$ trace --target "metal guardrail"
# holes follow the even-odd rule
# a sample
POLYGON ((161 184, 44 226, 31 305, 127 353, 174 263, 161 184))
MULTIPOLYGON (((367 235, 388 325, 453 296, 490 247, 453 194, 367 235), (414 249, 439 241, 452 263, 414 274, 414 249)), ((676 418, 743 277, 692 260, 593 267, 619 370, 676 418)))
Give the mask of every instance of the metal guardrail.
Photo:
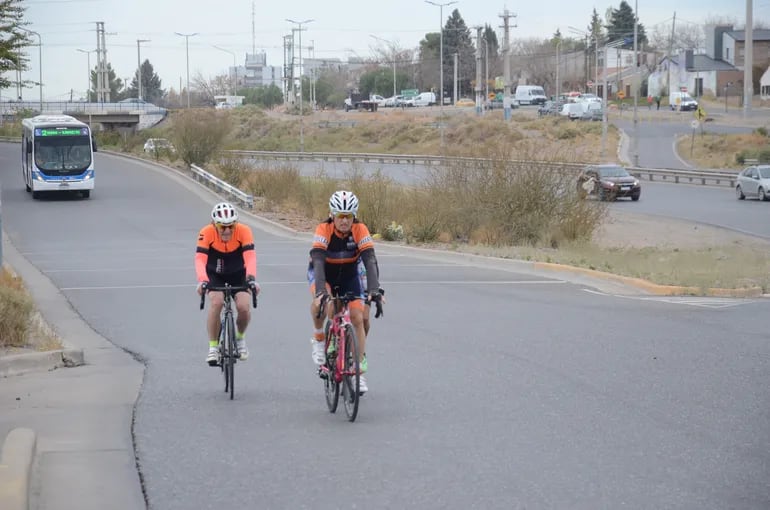
MULTIPOLYGON (((343 153, 252 151, 231 150, 223 152, 233 156, 258 160, 291 161, 348 162, 378 163, 382 164, 439 165, 451 163, 477 163, 485 160, 477 158, 449 157, 425 155, 343 153)), ((628 171, 639 178, 646 180, 679 184, 694 184, 724 186, 734 187, 738 171, 685 170, 660 168, 626 167, 628 171)), ((524 161, 515 161, 519 163, 526 163, 551 164, 566 168, 578 170, 590 163, 559 163, 524 161)))
POLYGON ((246 206, 251 209, 254 205, 254 199, 253 195, 248 194, 224 181, 196 165, 190 165, 190 170, 196 180, 216 189, 238 201, 242 205, 246 206))

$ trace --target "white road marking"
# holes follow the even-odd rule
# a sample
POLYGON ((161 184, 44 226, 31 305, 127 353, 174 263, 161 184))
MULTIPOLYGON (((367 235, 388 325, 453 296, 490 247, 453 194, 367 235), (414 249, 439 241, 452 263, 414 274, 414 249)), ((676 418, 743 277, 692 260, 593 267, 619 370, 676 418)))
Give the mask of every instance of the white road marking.
POLYGON ((609 297, 642 301, 648 301, 709 308, 726 308, 739 306, 756 302, 756 299, 700 296, 637 296, 610 294, 590 289, 582 289, 586 292, 598 295, 609 297))
MULTIPOLYGON (((497 281, 461 280, 455 281, 441 280, 433 281, 417 281, 411 280, 409 281, 393 281, 381 282, 383 286, 400 285, 411 285, 415 284, 424 285, 436 284, 441 285, 481 285, 485 284, 494 285, 563 284, 568 282, 560 280, 519 280, 497 281)), ((168 284, 164 285, 136 285, 114 286, 63 287, 59 290, 67 291, 90 290, 123 290, 146 289, 181 288, 195 288, 196 284, 168 284)), ((259 281, 262 287, 268 287, 274 285, 308 285, 307 281, 296 281, 268 282, 259 281)))

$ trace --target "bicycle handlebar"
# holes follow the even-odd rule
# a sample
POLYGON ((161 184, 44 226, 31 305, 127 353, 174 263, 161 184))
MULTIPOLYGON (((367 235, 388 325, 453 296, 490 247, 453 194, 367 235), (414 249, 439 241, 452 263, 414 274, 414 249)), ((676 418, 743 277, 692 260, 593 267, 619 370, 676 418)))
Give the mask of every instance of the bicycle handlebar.
MULTIPOLYGON (((320 318, 323 314, 326 303, 331 299, 339 299, 346 303, 353 301, 359 297, 350 292, 343 295, 337 295, 331 296, 325 293, 322 298, 320 304, 319 309, 316 315, 316 318, 320 318)), ((384 289, 380 288, 377 295, 369 296, 365 299, 365 304, 369 306, 373 300, 375 302, 376 308, 375 319, 384 315, 383 308, 381 299, 385 292, 384 289)))
POLYGON ((204 282, 202 287, 204 291, 201 295, 200 306, 201 311, 204 307, 206 292, 229 292, 233 295, 238 292, 247 290, 251 292, 252 296, 252 304, 253 308, 257 308, 257 297, 256 284, 253 286, 248 283, 244 285, 234 286, 227 285, 223 286, 213 286, 204 282))

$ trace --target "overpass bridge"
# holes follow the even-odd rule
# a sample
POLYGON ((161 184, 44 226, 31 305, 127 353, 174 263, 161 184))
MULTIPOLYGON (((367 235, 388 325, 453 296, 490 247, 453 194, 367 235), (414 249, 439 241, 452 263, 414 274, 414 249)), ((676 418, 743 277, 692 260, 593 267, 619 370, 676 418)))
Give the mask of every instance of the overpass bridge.
POLYGON ((95 124, 99 124, 103 130, 127 129, 134 130, 146 129, 155 125, 165 118, 168 113, 167 109, 148 103, 130 103, 126 102, 104 103, 72 101, 12 101, 1 101, 0 106, 0 115, 4 119, 16 118, 20 112, 29 111, 46 114, 63 114, 72 116, 96 128, 95 124))

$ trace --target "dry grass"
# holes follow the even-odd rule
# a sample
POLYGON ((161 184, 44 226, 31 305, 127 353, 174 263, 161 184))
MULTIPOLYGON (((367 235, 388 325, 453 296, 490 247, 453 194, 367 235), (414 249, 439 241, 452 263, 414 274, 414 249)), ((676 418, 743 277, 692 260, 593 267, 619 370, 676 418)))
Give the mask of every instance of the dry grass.
POLYGON ((742 169, 745 165, 738 161, 737 156, 742 153, 757 153, 770 150, 770 138, 756 131, 748 134, 734 134, 720 135, 708 132, 706 127, 706 132, 696 131, 695 136, 689 135, 680 137, 676 145, 679 154, 699 168, 728 169, 742 169))
POLYGON ((61 342, 45 323, 34 308, 34 303, 25 288, 20 278, 3 267, 0 276, 0 354, 32 349, 40 351, 54 350, 62 348, 61 342))

